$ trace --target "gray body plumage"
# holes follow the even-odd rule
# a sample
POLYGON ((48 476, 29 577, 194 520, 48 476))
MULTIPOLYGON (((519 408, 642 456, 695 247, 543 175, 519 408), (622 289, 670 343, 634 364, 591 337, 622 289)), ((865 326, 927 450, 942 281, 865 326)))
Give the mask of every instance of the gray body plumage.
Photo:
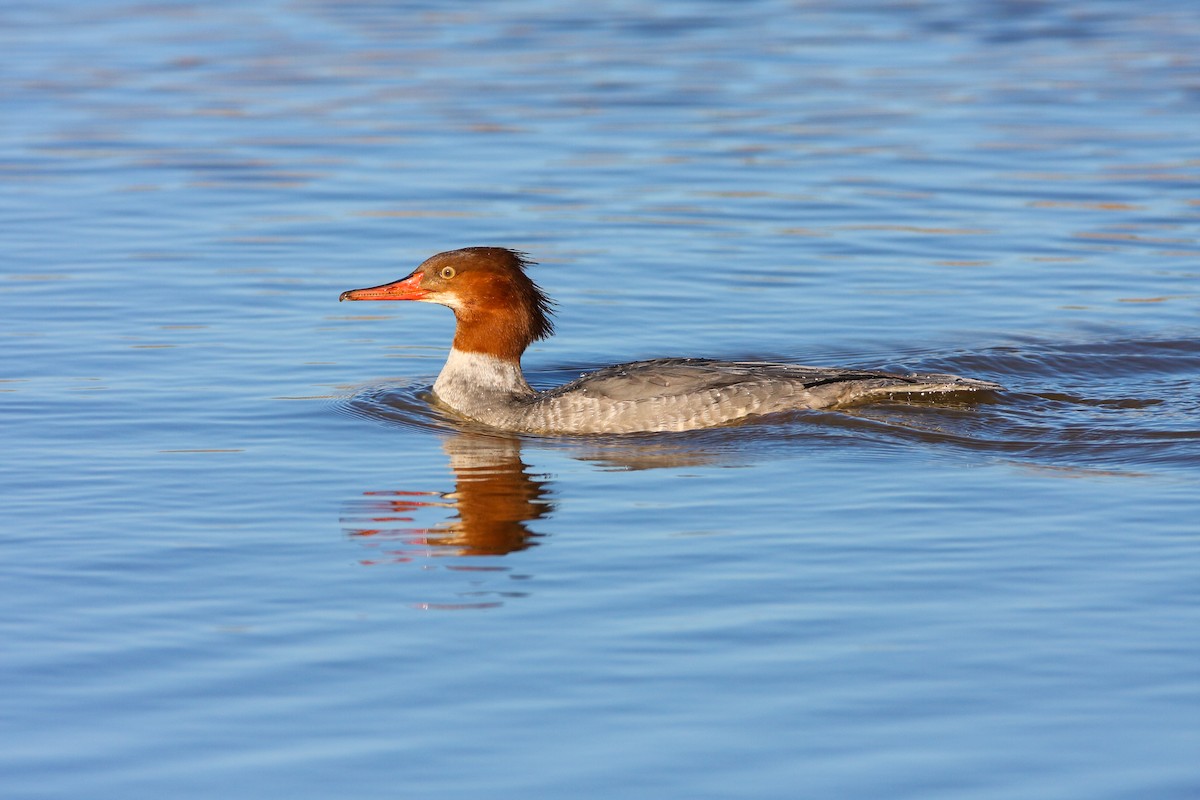
POLYGON ((441 402, 462 415, 489 426, 512 431, 553 434, 577 434, 682 431, 730 424, 748 417, 793 410, 833 408, 892 394, 968 392, 1002 388, 993 383, 944 374, 899 374, 761 362, 735 362, 685 358, 642 361, 603 368, 557 388, 539 393, 528 386, 518 364, 483 354, 453 350, 433 390, 441 402))

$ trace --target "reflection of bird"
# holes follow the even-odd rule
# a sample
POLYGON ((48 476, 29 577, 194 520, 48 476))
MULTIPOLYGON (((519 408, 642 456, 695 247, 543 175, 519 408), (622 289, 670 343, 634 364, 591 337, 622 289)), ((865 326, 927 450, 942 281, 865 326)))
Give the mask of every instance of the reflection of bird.
POLYGON ((536 479, 521 458, 519 442, 512 439, 467 435, 460 435, 447 440, 444 445, 457 480, 455 492, 447 497, 454 500, 459 519, 444 526, 445 534, 433 543, 458 545, 467 553, 475 555, 500 555, 529 547, 535 535, 527 528, 526 523, 544 517, 554 509, 546 499, 549 481, 536 479))
MULTIPOLYGON (((526 523, 545 517, 554 509, 548 501, 548 481, 535 478, 521 459, 519 442, 508 438, 461 434, 446 440, 444 446, 456 479, 454 492, 432 495, 436 500, 422 500, 419 492, 369 492, 364 516, 352 521, 366 524, 351 531, 358 536, 400 535, 411 548, 438 548, 445 555, 502 555, 529 547, 538 534, 529 530, 526 523), (415 522, 415 514, 431 507, 454 509, 454 518, 430 527, 381 528, 379 522, 415 522)), ((402 559, 410 557, 412 552, 396 553, 402 559)))
POLYGON ((497 247, 469 247, 432 256, 404 279, 379 286, 342 292, 341 300, 417 300, 451 307, 458 321, 453 348, 433 388, 438 400, 464 416, 493 427, 515 431, 568 434, 690 430, 725 424, 756 415, 807 408, 826 408, 894 394, 970 392, 1001 388, 997 384, 949 375, 924 374, 902 375, 864 370, 687 358, 661 359, 607 367, 546 392, 532 390, 521 371, 521 355, 531 343, 551 335, 550 300, 524 272, 528 263, 520 253, 497 247))

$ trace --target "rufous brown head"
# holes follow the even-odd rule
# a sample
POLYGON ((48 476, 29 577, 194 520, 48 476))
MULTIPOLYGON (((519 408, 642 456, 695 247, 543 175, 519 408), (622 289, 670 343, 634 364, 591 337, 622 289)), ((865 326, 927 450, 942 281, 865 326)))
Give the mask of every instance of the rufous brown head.
POLYGON ((455 349, 517 359, 528 345, 553 334, 552 302, 524 270, 533 264, 523 253, 500 247, 470 247, 441 253, 428 258, 409 275, 391 283, 343 292, 339 300, 407 300, 436 303, 450 307, 455 313, 458 324, 454 342, 455 349))

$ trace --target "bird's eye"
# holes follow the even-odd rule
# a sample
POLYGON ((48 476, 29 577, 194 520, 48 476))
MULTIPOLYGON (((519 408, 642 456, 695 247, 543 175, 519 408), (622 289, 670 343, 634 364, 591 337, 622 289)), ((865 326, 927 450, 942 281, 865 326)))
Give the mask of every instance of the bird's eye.
POLYGON ((448 280, 452 278, 456 275, 456 271, 453 267, 447 266, 441 269, 439 274, 441 278, 448 280))

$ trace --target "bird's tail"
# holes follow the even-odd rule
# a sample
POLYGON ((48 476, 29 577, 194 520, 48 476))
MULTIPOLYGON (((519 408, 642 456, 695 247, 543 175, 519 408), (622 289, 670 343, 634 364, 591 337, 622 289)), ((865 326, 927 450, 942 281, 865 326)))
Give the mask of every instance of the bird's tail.
POLYGON ((830 406, 845 406, 895 396, 910 398, 926 395, 942 395, 960 393, 972 393, 1004 390, 1000 384, 948 374, 923 373, 907 374, 875 373, 865 373, 860 377, 854 377, 829 388, 835 390, 828 399, 830 406))

